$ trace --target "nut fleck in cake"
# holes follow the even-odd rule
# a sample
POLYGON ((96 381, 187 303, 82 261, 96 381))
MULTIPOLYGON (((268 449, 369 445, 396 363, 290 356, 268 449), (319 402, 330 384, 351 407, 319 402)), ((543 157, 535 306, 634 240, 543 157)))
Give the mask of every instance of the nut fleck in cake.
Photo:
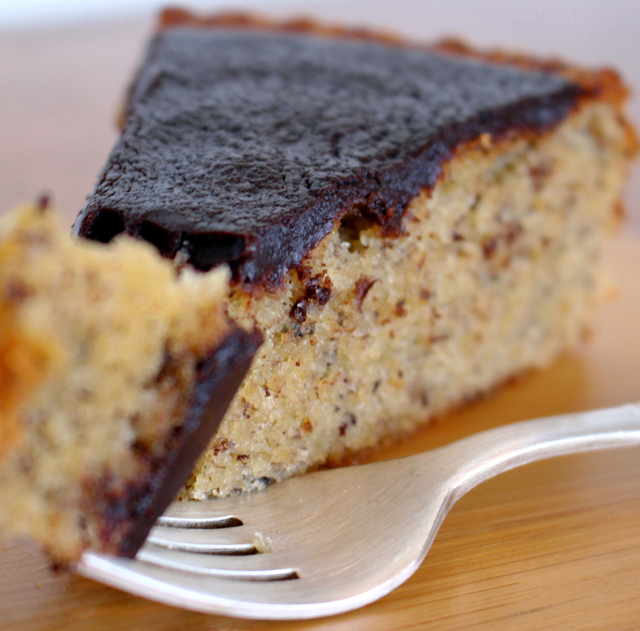
POLYGON ((229 276, 223 269, 205 276, 186 270, 177 278, 172 264, 158 256, 152 247, 124 236, 108 246, 74 239, 59 225, 53 212, 36 207, 26 207, 2 219, 0 239, 0 530, 32 535, 61 563, 76 559, 85 548, 133 556, 151 526, 184 484, 201 450, 211 437, 247 369, 260 338, 231 324, 224 312, 229 276))
POLYGON ((280 25, 234 16, 201 20, 175 10, 167 14, 130 92, 121 135, 75 228, 81 237, 107 242, 123 232, 152 243, 165 257, 181 259, 202 272, 227 263, 233 272, 228 314, 242 326, 259 328, 266 339, 217 433, 195 469, 182 497, 200 498, 259 488, 276 480, 339 461, 412 432, 433 417, 490 390, 513 375, 545 365, 581 339, 601 290, 600 254, 607 235, 621 218, 620 194, 630 162, 637 151, 636 136, 622 113, 626 90, 614 71, 587 71, 508 55, 481 55, 455 44, 426 48, 359 33, 295 23, 280 25))

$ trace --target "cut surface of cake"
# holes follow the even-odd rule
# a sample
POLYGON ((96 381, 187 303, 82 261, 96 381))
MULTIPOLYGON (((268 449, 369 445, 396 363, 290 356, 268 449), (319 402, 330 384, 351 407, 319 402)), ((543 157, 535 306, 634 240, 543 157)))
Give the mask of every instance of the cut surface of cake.
POLYGON ((203 447, 212 437, 259 344, 259 337, 232 325, 223 310, 228 291, 228 272, 223 268, 203 277, 185 269, 178 277, 172 264, 158 256, 151 246, 124 237, 109 245, 76 240, 60 225, 54 211, 28 206, 3 218, 0 235, 0 532, 29 535, 41 543, 59 563, 75 560, 85 548, 131 556, 143 542, 150 527, 182 487, 203 447))
POLYGON ((80 236, 106 242, 123 232, 150 242, 164 255, 205 271, 227 262, 233 272, 228 314, 243 326, 261 330, 266 340, 211 444, 199 462, 182 497, 200 498, 253 489, 346 458, 409 434, 429 419, 494 388, 515 374, 545 365, 580 341, 601 291, 600 254, 607 235, 620 219, 620 193, 638 142, 622 110, 627 91, 613 71, 590 71, 508 55, 481 55, 457 45, 427 48, 364 34, 297 23, 281 25, 234 16, 201 20, 180 12, 167 13, 130 93, 122 134, 75 228, 80 236))

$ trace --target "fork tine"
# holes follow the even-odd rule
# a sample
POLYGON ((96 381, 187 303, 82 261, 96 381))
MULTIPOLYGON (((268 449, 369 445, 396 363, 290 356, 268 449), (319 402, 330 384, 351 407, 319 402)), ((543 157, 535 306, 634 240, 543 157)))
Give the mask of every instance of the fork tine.
POLYGON ((213 529, 235 527, 243 525, 242 521, 236 517, 230 515, 212 516, 206 516, 202 517, 196 516, 187 517, 180 514, 176 515, 166 514, 157 519, 157 525, 168 527, 198 529, 213 529))
POLYGON ((164 548, 209 554, 246 555, 256 554, 258 550, 256 536, 252 530, 245 528, 232 528, 198 529, 157 526, 151 530, 146 542, 164 548))
POLYGON ((152 545, 145 545, 137 554, 136 559, 142 562, 180 571, 239 580, 262 581, 272 581, 298 578, 297 570, 286 566, 278 567, 278 559, 270 554, 264 555, 260 554, 244 556, 229 556, 197 554, 172 550, 159 549, 152 545))
MULTIPOLYGON (((176 502, 169 507, 158 524, 166 527, 175 526, 197 529, 240 526, 245 525, 260 531, 269 529, 275 521, 280 523, 291 518, 293 513, 289 510, 274 513, 273 502, 266 501, 262 493, 249 493, 245 495, 196 501, 192 500, 180 502, 176 502)), ((270 497, 279 496, 283 490, 275 486, 270 489, 270 497)))
POLYGON ((159 520, 178 522, 181 520, 189 521, 200 520, 228 520, 236 518, 235 512, 238 507, 237 496, 233 498, 218 498, 214 500, 190 500, 179 502, 175 502, 169 506, 163 515, 159 520), (236 501, 229 502, 229 499, 235 499, 236 501))
POLYGON ((86 552, 82 569, 85 576, 144 597, 174 606, 210 613, 263 619, 308 618, 308 605, 298 603, 299 594, 291 591, 291 584, 301 585, 303 580, 254 581, 249 587, 245 581, 185 572, 132 560, 86 552))

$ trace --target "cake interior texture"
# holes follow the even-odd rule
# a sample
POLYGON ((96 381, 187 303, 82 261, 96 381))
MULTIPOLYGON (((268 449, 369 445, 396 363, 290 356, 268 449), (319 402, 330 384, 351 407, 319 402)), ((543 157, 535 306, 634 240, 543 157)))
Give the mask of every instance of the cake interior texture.
POLYGON ((74 560, 85 547, 119 553, 134 528, 156 482, 151 477, 164 474, 161 466, 181 430, 202 371, 200 367, 233 330, 223 310, 228 290, 228 271, 222 268, 205 276, 186 270, 177 277, 174 267, 147 244, 123 237, 108 245, 76 240, 62 227, 53 211, 28 206, 3 218, 0 235, 0 530, 34 536, 59 562, 74 560))
POLYGON ((338 463, 390 440, 405 436, 434 417, 490 390, 513 375, 544 366, 581 341, 605 287, 600 260, 604 242, 620 219, 620 193, 635 144, 615 105, 596 101, 580 108, 554 130, 542 135, 518 135, 495 142, 488 135, 459 149, 444 169, 436 187, 415 197, 406 208, 401 236, 389 239, 375 222, 347 214, 276 290, 258 292, 233 289, 228 311, 240 324, 255 325, 266 334, 264 344, 209 449, 202 457, 182 497, 199 498, 250 490, 329 463, 338 463))
POLYGON ((604 289, 600 259, 605 239, 621 219, 620 192, 638 141, 622 110, 627 91, 616 74, 504 55, 484 55, 459 47, 423 47, 306 24, 276 25, 249 18, 215 18, 203 21, 173 11, 153 40, 130 93, 122 133, 75 227, 80 236, 105 242, 122 232, 152 242, 167 259, 177 257, 204 271, 223 261, 233 270, 228 315, 244 327, 260 329, 266 339, 211 444, 201 457, 181 497, 199 499, 253 490, 308 470, 345 461, 407 435, 433 418, 495 387, 512 376, 545 365, 580 341, 604 289))

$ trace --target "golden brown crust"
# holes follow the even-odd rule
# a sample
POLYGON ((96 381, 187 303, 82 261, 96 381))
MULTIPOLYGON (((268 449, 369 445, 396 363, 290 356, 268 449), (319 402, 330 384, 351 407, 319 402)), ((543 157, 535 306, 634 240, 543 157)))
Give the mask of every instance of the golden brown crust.
POLYGON ((597 96, 620 104, 628 98, 629 90, 615 70, 608 68, 592 70, 579 67, 557 58, 538 58, 521 52, 505 51, 500 49, 480 50, 459 39, 449 38, 429 44, 407 41, 398 35, 387 31, 333 25, 321 24, 311 18, 301 17, 289 20, 278 21, 262 16, 244 13, 232 12, 201 16, 180 8, 168 8, 161 13, 159 19, 159 30, 185 26, 205 28, 243 28, 261 30, 269 29, 284 32, 308 33, 331 37, 368 40, 374 40, 392 45, 427 48, 448 54, 471 57, 494 63, 514 65, 528 69, 539 70, 561 74, 597 96))
POLYGON ((537 58, 521 52, 512 52, 496 49, 481 51, 458 39, 448 38, 434 44, 432 48, 443 53, 469 57, 494 63, 514 65, 526 69, 538 70, 560 74, 582 87, 588 95, 582 98, 583 102, 595 99, 610 102, 620 108, 620 121, 624 126, 627 138, 629 156, 637 155, 640 150, 640 143, 635 129, 623 115, 622 108, 630 94, 630 90, 616 71, 610 68, 588 69, 570 64, 558 58, 537 58))
POLYGON ((289 20, 277 21, 267 17, 254 14, 235 12, 226 12, 210 15, 202 16, 180 8, 171 7, 162 11, 159 17, 158 28, 162 30, 186 26, 190 27, 211 28, 241 28, 261 30, 274 30, 282 32, 301 33, 310 33, 330 37, 370 40, 376 40, 390 44, 405 45, 401 37, 391 32, 375 31, 363 28, 358 28, 335 25, 323 25, 310 18, 300 17, 289 20))
POLYGON ((513 65, 526 69, 545 71, 560 74, 584 88, 588 92, 596 95, 600 98, 620 104, 628 98, 629 90, 615 70, 607 68, 593 70, 582 68, 566 62, 558 58, 539 58, 520 52, 507 51, 500 49, 480 50, 459 39, 448 38, 435 43, 432 47, 439 52, 478 59, 493 63, 513 65))

